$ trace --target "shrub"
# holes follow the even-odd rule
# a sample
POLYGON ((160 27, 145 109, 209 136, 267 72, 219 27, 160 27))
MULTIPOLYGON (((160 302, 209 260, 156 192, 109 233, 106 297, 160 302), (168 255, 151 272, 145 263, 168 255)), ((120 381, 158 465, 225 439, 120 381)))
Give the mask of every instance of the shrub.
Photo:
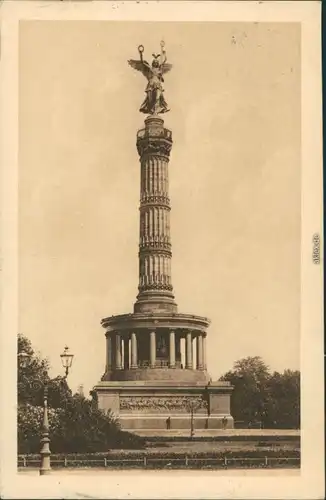
POLYGON ((65 379, 61 377, 56 377, 51 380, 48 375, 48 362, 42 359, 40 355, 35 353, 29 340, 22 335, 18 335, 18 353, 24 352, 29 355, 29 361, 25 366, 18 364, 18 449, 19 453, 35 453, 39 451, 43 414, 44 381, 48 387, 48 414, 50 438, 50 448, 52 453, 64 452, 68 453, 75 452, 90 453, 100 451, 106 451, 111 448, 120 449, 140 449, 144 447, 145 439, 130 433, 121 431, 118 421, 111 412, 104 413, 96 408, 90 400, 79 394, 72 395, 65 379))

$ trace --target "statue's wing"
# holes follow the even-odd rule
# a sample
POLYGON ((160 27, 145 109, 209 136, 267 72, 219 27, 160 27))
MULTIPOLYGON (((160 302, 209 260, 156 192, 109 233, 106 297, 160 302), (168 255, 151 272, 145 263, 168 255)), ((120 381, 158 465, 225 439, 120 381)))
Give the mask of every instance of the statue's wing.
POLYGON ((170 71, 172 68, 173 67, 172 64, 164 62, 161 66, 162 73, 164 74, 170 71))
POLYGON ((141 71, 146 78, 148 78, 151 74, 152 72, 150 67, 147 61, 135 60, 131 60, 128 60, 129 65, 133 68, 138 71, 141 71))

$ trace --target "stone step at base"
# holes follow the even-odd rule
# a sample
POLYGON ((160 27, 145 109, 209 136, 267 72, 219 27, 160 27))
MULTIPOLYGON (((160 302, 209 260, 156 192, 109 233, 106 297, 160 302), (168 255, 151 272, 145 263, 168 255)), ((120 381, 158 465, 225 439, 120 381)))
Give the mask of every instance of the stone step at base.
MULTIPOLYGON (((194 438, 217 437, 228 439, 243 437, 250 437, 262 439, 267 438, 283 438, 281 439, 290 438, 300 438, 300 430, 292 429, 228 429, 224 430, 220 429, 212 430, 195 430, 194 438)), ((152 438, 163 437, 171 438, 176 437, 190 437, 190 430, 173 430, 151 429, 131 429, 128 431, 143 437, 154 437, 152 438)))

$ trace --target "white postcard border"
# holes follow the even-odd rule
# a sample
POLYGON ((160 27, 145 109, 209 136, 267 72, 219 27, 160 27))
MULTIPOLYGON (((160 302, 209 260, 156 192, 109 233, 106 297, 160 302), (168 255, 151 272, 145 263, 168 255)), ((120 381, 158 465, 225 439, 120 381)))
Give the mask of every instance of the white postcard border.
POLYGON ((314 233, 322 234, 322 144, 321 51, 320 2, 105 2, 71 2, 3 1, 1 8, 1 121, 2 213, 1 217, 2 239, 2 297, 1 376, 2 388, 1 435, 1 495, 5 498, 83 498, 88 495, 94 498, 287 498, 317 498, 323 495, 324 433, 323 397, 323 292, 322 265, 314 265, 312 261, 312 237, 314 233), (105 476, 57 475, 42 478, 18 475, 16 469, 16 352, 18 317, 17 279, 18 275, 17 249, 18 193, 18 25, 21 19, 58 20, 138 20, 195 21, 300 22, 302 30, 302 247, 301 352, 302 392, 302 468, 299 474, 286 477, 261 476, 254 472, 226 474, 200 471, 182 472, 105 472, 105 476))

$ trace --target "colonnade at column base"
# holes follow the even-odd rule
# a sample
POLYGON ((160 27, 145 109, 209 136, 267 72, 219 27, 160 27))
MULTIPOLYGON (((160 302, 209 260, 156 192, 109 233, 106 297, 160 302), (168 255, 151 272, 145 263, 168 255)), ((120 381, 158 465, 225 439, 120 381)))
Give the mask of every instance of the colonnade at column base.
POLYGON ((233 428, 233 420, 230 413, 230 401, 232 386, 227 382, 212 382, 206 368, 206 339, 209 320, 204 317, 158 310, 150 312, 140 312, 103 318, 102 325, 106 331, 107 350, 106 369, 101 381, 94 389, 98 408, 106 412, 110 410, 120 419, 121 428, 130 430, 145 429, 172 430, 185 430, 190 428, 191 418, 195 429, 208 429, 233 428))
POLYGON ((149 312, 142 312, 113 316, 103 319, 102 324, 106 331, 106 359, 105 380, 159 379, 169 379, 177 376, 176 380, 192 382, 198 380, 207 381, 207 377, 202 375, 206 370, 206 331, 210 321, 204 317, 186 314, 176 313, 164 310, 149 312), (136 369, 137 373, 133 373, 136 369))

